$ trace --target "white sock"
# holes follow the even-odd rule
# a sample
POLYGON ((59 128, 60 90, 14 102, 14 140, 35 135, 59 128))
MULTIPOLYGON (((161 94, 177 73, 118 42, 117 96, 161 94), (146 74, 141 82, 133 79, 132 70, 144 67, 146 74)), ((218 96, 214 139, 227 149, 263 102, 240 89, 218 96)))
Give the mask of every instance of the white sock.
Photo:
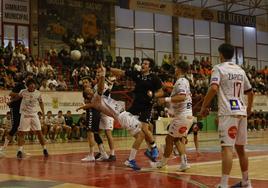
POLYGON ((46 145, 42 145, 42 148, 45 149, 46 149, 46 145))
POLYGON ((135 159, 137 151, 136 149, 132 148, 130 152, 129 161, 133 160, 134 159, 135 159))
POLYGON ((98 146, 99 150, 103 157, 108 158, 108 156, 104 148, 104 146, 105 145, 101 144, 99 145, 98 146))
POLYGON ((8 145, 9 141, 6 136, 4 143, 4 144, 2 148, 3 149, 5 149, 8 145))
POLYGON ((248 171, 244 171, 243 173, 242 171, 242 183, 243 185, 248 183, 248 171))
POLYGON ((23 151, 23 146, 19 146, 18 151, 22 151, 21 152, 23 151))
POLYGON ((184 155, 181 155, 181 164, 183 165, 187 165, 188 164, 187 159, 187 158, 186 154, 182 154, 184 155))
POLYGON ((115 150, 113 148, 110 152, 110 154, 114 156, 115 154, 115 150))
POLYGON ((229 175, 225 175, 223 174, 221 178, 221 183, 220 184, 225 187, 229 187, 228 186, 229 175))
POLYGON ((90 145, 89 152, 89 156, 95 157, 94 156, 94 146, 91 147, 90 145))

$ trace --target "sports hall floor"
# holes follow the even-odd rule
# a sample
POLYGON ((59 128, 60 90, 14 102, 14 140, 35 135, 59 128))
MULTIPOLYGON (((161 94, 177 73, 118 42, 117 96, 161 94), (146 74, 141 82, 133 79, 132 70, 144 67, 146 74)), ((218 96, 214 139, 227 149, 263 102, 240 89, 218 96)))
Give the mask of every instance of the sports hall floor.
MULTIPOLYGON (((135 187, 154 188, 152 187, 169 188, 174 187, 179 188, 214 187, 219 182, 221 171, 220 150, 217 133, 200 133, 200 140, 201 156, 197 156, 193 147, 192 136, 189 137, 188 150, 188 159, 191 165, 191 169, 184 173, 176 171, 179 163, 179 158, 171 157, 168 168, 162 169, 152 169, 147 158, 143 155, 145 144, 141 145, 143 149, 138 152, 137 159, 137 163, 142 167, 141 171, 137 172, 124 166, 123 162, 128 158, 129 150, 133 140, 131 137, 115 137, 117 161, 112 163, 106 162, 85 163, 79 162, 87 153, 87 142, 71 142, 48 144, 48 147, 50 155, 48 159, 44 159, 41 152, 41 147, 37 144, 29 144, 25 146, 25 151, 31 154, 22 160, 16 160, 16 145, 9 145, 5 156, 0 157, 0 187, 16 187, 43 188, 47 187, 60 188, 66 187, 70 188, 83 187, 111 187, 128 188, 135 187)), ((253 187, 260 188, 268 188, 268 131, 249 132, 249 144, 247 148, 249 153, 250 169, 249 173, 253 187)), ((230 184, 237 182, 241 176, 237 159, 235 160, 231 174, 230 184)), ((165 136, 157 136, 156 139, 159 146, 164 142, 165 136)))

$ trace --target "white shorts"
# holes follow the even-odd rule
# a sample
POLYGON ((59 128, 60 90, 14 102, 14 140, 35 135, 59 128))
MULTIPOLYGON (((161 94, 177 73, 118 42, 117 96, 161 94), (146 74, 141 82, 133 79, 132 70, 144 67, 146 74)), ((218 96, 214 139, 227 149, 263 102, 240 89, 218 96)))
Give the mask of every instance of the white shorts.
POLYGON ((192 125, 194 117, 192 116, 181 116, 173 118, 171 122, 168 130, 168 134, 173 137, 177 138, 186 137, 189 130, 192 125))
POLYGON ((101 114, 99 128, 99 129, 104 130, 113 130, 114 120, 113 118, 106 115, 102 113, 101 114))
POLYGON ((27 114, 21 114, 20 124, 18 128, 18 131, 21 131, 26 132, 31 130, 34 131, 41 131, 41 124, 37 114, 25 115, 27 114))
POLYGON ((247 117, 243 116, 219 116, 219 120, 218 133, 219 131, 220 142, 222 146, 234 146, 235 144, 240 145, 246 145, 247 143, 247 117))
POLYGON ((118 120, 120 124, 123 127, 121 128, 126 128, 130 133, 133 136, 137 134, 137 133, 141 131, 141 122, 139 121, 137 116, 132 115, 131 113, 125 111, 121 113, 120 113, 118 117, 118 120))

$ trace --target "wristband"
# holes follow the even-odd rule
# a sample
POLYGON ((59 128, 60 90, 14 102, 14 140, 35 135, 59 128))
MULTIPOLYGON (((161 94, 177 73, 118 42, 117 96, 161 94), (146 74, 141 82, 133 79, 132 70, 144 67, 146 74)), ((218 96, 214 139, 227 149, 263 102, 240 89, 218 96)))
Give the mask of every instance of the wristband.
POLYGON ((165 102, 166 102, 170 103, 171 101, 171 97, 165 97, 165 102))

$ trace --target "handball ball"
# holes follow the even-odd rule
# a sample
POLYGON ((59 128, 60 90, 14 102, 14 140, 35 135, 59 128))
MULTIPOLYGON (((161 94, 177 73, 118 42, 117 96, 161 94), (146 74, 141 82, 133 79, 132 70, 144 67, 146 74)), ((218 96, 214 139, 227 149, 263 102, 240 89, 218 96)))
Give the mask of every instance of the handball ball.
POLYGON ((70 56, 71 54, 71 59, 76 61, 80 59, 81 57, 81 52, 78 50, 73 50, 72 52, 71 50, 70 56))

